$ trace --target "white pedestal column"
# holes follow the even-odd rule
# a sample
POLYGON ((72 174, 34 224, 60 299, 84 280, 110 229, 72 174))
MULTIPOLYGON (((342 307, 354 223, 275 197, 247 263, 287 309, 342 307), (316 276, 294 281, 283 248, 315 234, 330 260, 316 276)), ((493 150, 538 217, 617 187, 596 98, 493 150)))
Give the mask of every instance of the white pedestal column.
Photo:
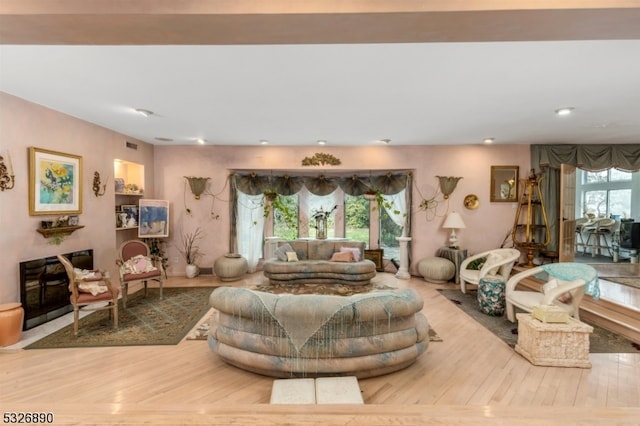
POLYGON ((396 240, 399 241, 400 249, 400 266, 397 273, 396 273, 395 277, 399 279, 409 279, 410 275, 408 271, 408 246, 407 248, 408 243, 413 238, 409 237, 397 237, 396 240))

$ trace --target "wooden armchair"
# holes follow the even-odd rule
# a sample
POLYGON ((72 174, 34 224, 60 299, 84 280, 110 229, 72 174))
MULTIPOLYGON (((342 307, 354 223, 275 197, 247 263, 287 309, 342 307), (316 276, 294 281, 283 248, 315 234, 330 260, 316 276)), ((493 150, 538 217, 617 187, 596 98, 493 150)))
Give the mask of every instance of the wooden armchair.
POLYGON ((95 270, 84 275, 76 273, 72 264, 65 256, 57 255, 58 259, 64 267, 69 280, 70 302, 72 304, 74 313, 74 335, 78 336, 79 320, 79 314, 80 310, 87 311, 92 311, 110 309, 109 315, 113 318, 114 329, 118 329, 118 304, 117 302, 120 291, 120 285, 111 283, 108 274, 95 270))
POLYGON ((147 295, 147 282, 151 280, 159 283, 160 299, 163 299, 163 291, 164 273, 161 258, 150 255, 150 250, 147 244, 139 240, 130 240, 122 243, 119 249, 119 257, 116 262, 119 266, 120 278, 120 282, 123 289, 123 307, 126 309, 129 282, 143 281, 146 298, 147 295))

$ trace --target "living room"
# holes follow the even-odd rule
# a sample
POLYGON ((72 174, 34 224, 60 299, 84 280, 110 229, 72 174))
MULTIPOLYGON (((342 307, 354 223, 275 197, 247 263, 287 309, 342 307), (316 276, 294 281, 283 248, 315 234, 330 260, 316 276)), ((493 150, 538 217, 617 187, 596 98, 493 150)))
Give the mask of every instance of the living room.
MULTIPOLYGON (((315 140, 294 146, 260 145, 257 137, 251 145, 235 146, 230 144, 198 145, 153 144, 6 93, 0 93, 2 145, 0 155, 10 154, 16 186, 0 193, 1 242, 5 249, 0 264, 5 274, 4 284, 0 288, 0 303, 19 301, 19 272, 17 266, 21 261, 89 248, 94 250, 95 264, 117 276, 116 258, 119 238, 115 228, 114 161, 118 159, 144 165, 144 198, 168 200, 170 204, 170 230, 165 245, 169 277, 184 276, 184 262, 178 250, 181 228, 201 227, 206 235, 200 246, 204 255, 199 261, 201 268, 210 268, 216 259, 230 251, 229 236, 230 227, 228 174, 232 171, 281 171, 309 173, 312 168, 301 165, 302 159, 326 151, 342 161, 338 166, 312 167, 318 171, 359 172, 409 170, 413 173, 413 200, 439 193, 438 175, 461 177, 455 190, 447 200, 438 194, 440 209, 434 218, 418 210, 412 213, 411 274, 417 275, 416 260, 433 254, 448 241, 450 231, 442 227, 447 212, 456 211, 462 214, 466 227, 457 231, 460 245, 472 253, 499 246, 512 226, 515 212, 514 203, 490 203, 491 165, 519 166, 520 177, 525 177, 532 164, 531 145, 497 142, 491 145, 482 143, 483 135, 471 143, 432 145, 370 144, 360 146, 318 145, 315 140), (56 216, 29 216, 29 146, 82 157, 82 209, 78 222, 84 226, 55 246, 36 231, 43 221, 56 216), (219 195, 213 208, 218 218, 212 217, 210 199, 195 200, 186 185, 185 176, 209 177, 209 191, 219 195), (95 196, 90 185, 95 172, 99 172, 106 187, 103 195, 95 196), (479 208, 466 209, 463 200, 472 193, 479 198, 479 208), (130 149, 125 142, 137 145, 137 150, 130 149)), ((575 372, 553 372, 526 367, 508 356, 505 348, 494 348, 491 338, 474 326, 467 326, 464 317, 433 297, 427 303, 434 326, 442 335, 449 333, 447 350, 435 348, 420 366, 419 372, 427 381, 415 381, 410 372, 378 381, 365 392, 373 399, 390 402, 386 416, 417 415, 417 411, 435 410, 452 421, 462 421, 452 413, 466 403, 476 420, 490 417, 483 409, 512 419, 522 413, 521 406, 533 405, 525 412, 529 419, 542 416, 550 425, 568 412, 586 419, 591 415, 614 416, 620 406, 637 408, 637 386, 629 393, 619 389, 620 401, 603 403, 597 388, 572 387, 572 395, 593 392, 579 408, 560 395, 550 410, 537 410, 547 402, 539 399, 532 403, 524 393, 500 397, 500 386, 533 376, 549 374, 548 383, 541 379, 541 384, 559 395, 565 379, 573 384, 581 382, 575 372), (468 365, 475 360, 496 369, 502 378, 482 383, 479 368, 468 365), (438 363, 456 362, 440 372, 451 377, 451 383, 438 379, 438 363), (611 407, 608 415, 586 408, 588 402, 611 407), (417 389, 428 388, 434 381, 440 385, 434 393, 418 395, 417 389), (482 396, 491 387, 500 409, 482 396), (498 363, 509 366, 514 374, 499 371, 498 363), (517 409, 504 408, 512 397, 517 409), (474 352, 478 357, 467 357, 464 352, 474 352)), ((243 372, 235 376, 202 347, 197 350, 180 345, 175 350, 130 348, 111 352, 109 365, 117 365, 117 358, 128 357, 158 360, 168 369, 171 389, 189 390, 177 373, 181 358, 210 364, 203 370, 222 381, 212 394, 235 405, 234 415, 251 410, 250 403, 263 404, 267 379, 243 372), (239 382, 255 384, 254 388, 240 386, 239 382)), ((133 395, 143 387, 161 387, 166 395, 145 393, 140 397, 150 403, 145 408, 160 411, 171 404, 170 392, 157 383, 158 371, 144 373, 147 364, 135 363, 119 370, 120 380, 139 371, 138 384, 128 384, 124 394, 133 395)), ((637 372, 637 356, 624 355, 596 358, 597 380, 608 381, 607 371, 617 370, 621 381, 637 372)), ((176 410, 187 417, 198 408, 209 415, 222 408, 201 408, 206 403, 190 393, 187 401, 176 410)), ((211 385, 201 377, 203 371, 186 365, 187 370, 178 370, 200 390, 211 385)), ((91 390, 96 402, 92 407, 106 418, 112 402, 91 390)), ((87 350, 67 352, 76 360, 82 361, 98 352, 87 350)), ((55 396, 49 392, 39 409, 55 406, 55 396)), ((270 407, 271 412, 286 418, 296 411, 270 407)), ((29 355, 35 361, 47 363, 46 353, 29 355)), ((553 109, 563 105, 549 105, 549 120, 554 120, 553 109)), ((141 420, 145 415, 137 411, 133 416, 141 420)), ((321 409, 313 409, 314 414, 321 418, 321 409)), ((56 381, 62 390, 66 387, 63 381, 56 381)), ((376 405, 371 412, 381 413, 376 405)), ((129 105, 134 109, 146 105, 129 105)))

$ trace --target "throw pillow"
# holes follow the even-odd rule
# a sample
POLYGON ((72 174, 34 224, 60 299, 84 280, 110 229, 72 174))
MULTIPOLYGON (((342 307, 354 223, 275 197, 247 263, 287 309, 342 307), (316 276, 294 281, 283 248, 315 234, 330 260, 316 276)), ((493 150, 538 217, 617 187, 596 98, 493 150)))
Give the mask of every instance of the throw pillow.
POLYGON ((546 294, 551 290, 557 287, 558 285, 558 283, 556 279, 552 279, 550 280, 542 286, 543 293, 546 294))
POLYGON ((340 251, 342 252, 335 252, 332 256, 330 260, 332 261, 341 262, 353 262, 354 260, 353 253, 350 251, 343 251, 345 252, 340 251))
POLYGON ((487 257, 480 257, 482 258, 475 259, 468 264, 466 269, 469 270, 478 270, 482 269, 482 268, 485 263, 487 259, 487 257))
POLYGON ((295 262, 299 260, 295 251, 291 251, 286 253, 288 262, 295 262))
POLYGON ((486 264, 482 267, 489 267, 492 269, 489 269, 488 274, 491 275, 496 275, 500 269, 500 265, 496 265, 498 263, 503 259, 500 255, 494 253, 490 253, 487 257, 486 264))
POLYGON ((287 252, 291 252, 294 250, 293 249, 289 243, 286 243, 277 248, 274 253, 277 259, 281 261, 287 261, 287 252))
POLYGON ((353 261, 357 262, 360 261, 360 250, 356 247, 340 247, 340 252, 351 252, 353 256, 353 261))
POLYGON ((125 261, 121 267, 122 274, 137 274, 157 270, 157 268, 153 266, 153 264, 150 258, 146 256, 141 255, 137 255, 125 261))
MULTIPOLYGON (((555 288, 559 285, 558 280, 554 279, 550 279, 547 283, 543 285, 542 289, 544 294, 546 294, 551 290, 555 288)), ((557 297, 556 300, 562 303, 570 303, 572 300, 572 296, 570 292, 565 292, 557 297)))

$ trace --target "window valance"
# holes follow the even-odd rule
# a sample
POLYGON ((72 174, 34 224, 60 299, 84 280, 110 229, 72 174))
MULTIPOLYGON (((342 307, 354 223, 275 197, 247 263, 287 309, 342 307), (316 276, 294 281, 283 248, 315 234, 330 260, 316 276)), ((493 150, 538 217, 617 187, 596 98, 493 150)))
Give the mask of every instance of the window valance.
POLYGON ((234 173, 230 176, 239 191, 249 195, 258 195, 268 191, 274 191, 281 195, 292 195, 298 192, 304 187, 313 194, 320 196, 328 195, 340 187, 347 195, 358 196, 370 191, 379 191, 385 195, 392 195, 400 192, 411 184, 410 172, 390 172, 367 173, 365 176, 354 173, 347 175, 330 175, 326 174, 312 175, 299 175, 285 173, 279 174, 260 174, 255 172, 245 173, 234 173))
POLYGON ((593 145, 531 145, 531 159, 532 167, 536 169, 553 168, 559 168, 561 164, 569 164, 590 171, 601 171, 612 167, 625 172, 634 172, 640 170, 640 144, 624 144, 614 145, 597 144, 593 145))

